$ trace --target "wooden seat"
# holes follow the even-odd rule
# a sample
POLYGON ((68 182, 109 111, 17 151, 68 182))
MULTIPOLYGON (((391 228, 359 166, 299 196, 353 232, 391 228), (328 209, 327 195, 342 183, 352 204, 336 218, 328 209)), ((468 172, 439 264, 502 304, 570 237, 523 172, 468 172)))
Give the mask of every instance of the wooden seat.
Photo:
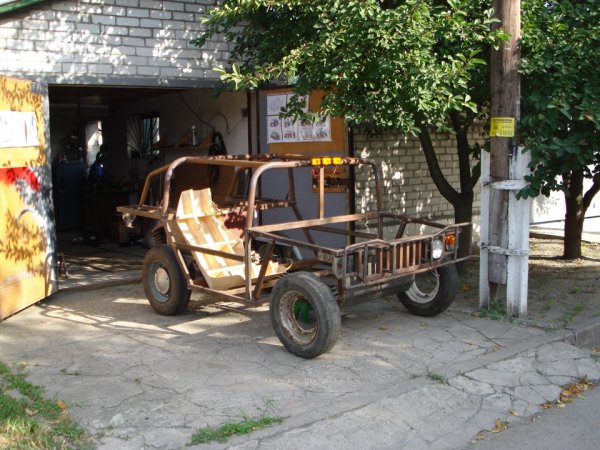
MULTIPOLYGON (((244 256, 244 247, 243 240, 238 238, 226 228, 217 208, 212 201, 210 189, 194 190, 190 189, 182 192, 179 200, 176 217, 176 221, 179 229, 185 239, 189 244, 238 256, 244 256)), ((244 264, 238 260, 197 251, 192 254, 209 288, 216 290, 224 290, 243 286, 245 281, 244 264)), ((266 276, 283 272, 286 269, 275 262, 269 261, 266 276)), ((252 279, 257 279, 260 269, 260 264, 253 262, 250 266, 252 279)))

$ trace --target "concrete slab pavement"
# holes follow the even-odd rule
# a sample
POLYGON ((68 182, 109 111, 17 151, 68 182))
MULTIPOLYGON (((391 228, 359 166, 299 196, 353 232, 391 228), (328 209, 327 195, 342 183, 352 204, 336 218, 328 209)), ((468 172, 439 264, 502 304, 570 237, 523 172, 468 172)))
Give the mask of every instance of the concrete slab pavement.
POLYGON ((89 291, 60 293, 0 324, 0 361, 27 366, 28 380, 45 387, 48 395, 65 401, 73 418, 97 436, 98 449, 174 449, 186 446, 195 430, 208 425, 217 426, 245 414, 253 416, 266 409, 270 415, 286 417, 282 424, 229 440, 227 444, 209 444, 197 448, 276 449, 346 448, 351 449, 379 448, 464 448, 479 431, 493 429, 496 419, 517 421, 540 410, 542 402, 557 399, 561 386, 582 376, 600 380, 600 363, 593 353, 564 342, 574 334, 567 330, 547 331, 506 322, 474 318, 456 308, 428 320, 410 315, 393 298, 349 308, 343 316, 341 337, 331 352, 311 361, 303 360, 287 353, 273 333, 265 307, 251 308, 230 304, 206 307, 194 302, 184 316, 162 317, 152 311, 138 283, 89 291))

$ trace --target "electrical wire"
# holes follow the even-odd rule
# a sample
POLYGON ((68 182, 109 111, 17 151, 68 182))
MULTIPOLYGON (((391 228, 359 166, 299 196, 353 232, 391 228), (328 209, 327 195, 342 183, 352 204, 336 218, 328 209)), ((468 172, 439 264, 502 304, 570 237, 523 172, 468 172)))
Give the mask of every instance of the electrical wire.
POLYGON ((203 124, 213 131, 214 131, 215 127, 208 122, 203 119, 194 111, 185 98, 182 94, 182 93, 178 91, 177 93, 185 105, 192 114, 203 124))

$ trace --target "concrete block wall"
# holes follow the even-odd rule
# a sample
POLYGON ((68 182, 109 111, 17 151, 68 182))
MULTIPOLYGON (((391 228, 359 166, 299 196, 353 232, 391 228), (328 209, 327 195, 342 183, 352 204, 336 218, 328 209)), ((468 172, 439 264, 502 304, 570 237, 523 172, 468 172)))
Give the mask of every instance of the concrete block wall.
POLYGON ((218 38, 211 41, 201 50, 189 42, 197 37, 202 28, 200 20, 218 0, 182 0, 170 1, 148 0, 78 0, 74 1, 51 1, 29 8, 0 16, 0 74, 51 83, 70 84, 93 84, 180 87, 210 87, 218 78, 218 74, 212 71, 213 66, 225 64, 229 51, 228 44, 218 38))
MULTIPOLYGON (((430 175, 424 155, 418 138, 414 136, 407 136, 397 133, 391 133, 373 136, 361 130, 354 129, 354 155, 367 157, 378 162, 381 168, 384 210, 395 213, 448 223, 454 220, 454 210, 451 204, 441 196, 430 175)), ((441 169, 455 189, 459 189, 459 169, 454 136, 450 133, 432 133, 432 140, 435 147, 441 169)), ((374 209, 376 204, 375 193, 375 183, 369 169, 358 169, 356 173, 356 212, 362 212, 374 209)), ((483 143, 483 131, 481 126, 477 125, 470 132, 469 141, 483 143)), ((480 198, 479 188, 477 185, 473 208, 474 216, 479 216, 480 198)))

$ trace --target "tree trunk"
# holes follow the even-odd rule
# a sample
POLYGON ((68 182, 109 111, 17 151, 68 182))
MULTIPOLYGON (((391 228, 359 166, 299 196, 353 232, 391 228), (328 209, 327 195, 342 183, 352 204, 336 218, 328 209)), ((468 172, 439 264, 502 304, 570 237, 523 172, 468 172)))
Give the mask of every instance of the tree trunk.
MULTIPOLYGON (((462 200, 455 205, 454 205, 454 218, 456 223, 472 222, 473 193, 471 190, 470 195, 461 194, 462 200)), ((472 228, 467 228, 459 237, 459 247, 458 256, 459 258, 469 256, 471 255, 472 245, 472 228)), ((465 275, 467 270, 466 262, 457 263, 457 268, 459 275, 465 275)))
MULTIPOLYGON (((468 138, 466 131, 467 127, 459 127, 457 122, 453 124, 457 134, 457 148, 459 159, 461 192, 452 187, 441 170, 428 130, 424 125, 420 127, 419 137, 425 156, 430 174, 436 186, 442 195, 454 208, 454 218, 456 223, 471 222, 473 201, 474 196, 473 189, 479 176, 470 174, 468 138)), ((471 256, 472 236, 472 230, 470 229, 459 236, 459 246, 458 257, 471 256)), ((463 263, 458 263, 457 268, 461 275, 465 273, 467 266, 463 263)))
POLYGON ((572 171, 569 175, 563 176, 563 180, 568 187, 569 195, 565 195, 565 201, 566 209, 564 234, 563 259, 576 259, 581 257, 581 243, 584 219, 585 213, 587 208, 584 207, 583 194, 583 181, 584 177, 583 170, 572 171))

